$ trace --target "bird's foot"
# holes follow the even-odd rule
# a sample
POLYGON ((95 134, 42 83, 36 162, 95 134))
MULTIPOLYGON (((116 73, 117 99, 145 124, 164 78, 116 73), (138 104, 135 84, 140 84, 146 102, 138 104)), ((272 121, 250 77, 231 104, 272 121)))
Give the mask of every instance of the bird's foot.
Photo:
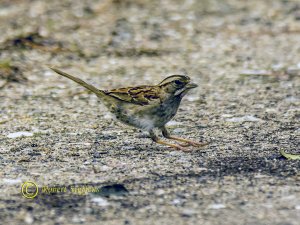
POLYGON ((165 145, 173 149, 180 151, 188 152, 192 150, 186 148, 184 148, 188 146, 183 146, 179 145, 166 142, 162 140, 158 139, 159 140, 155 140, 155 142, 160 144, 165 145))
POLYGON ((178 145, 185 147, 189 146, 198 147, 202 147, 208 145, 209 143, 198 142, 189 140, 186 140, 185 143, 181 144, 178 145))
POLYGON ((208 145, 209 143, 198 142, 187 139, 182 138, 174 136, 170 136, 166 138, 170 139, 175 140, 179 142, 184 142, 179 144, 179 145, 183 147, 193 146, 196 147, 202 147, 208 145))

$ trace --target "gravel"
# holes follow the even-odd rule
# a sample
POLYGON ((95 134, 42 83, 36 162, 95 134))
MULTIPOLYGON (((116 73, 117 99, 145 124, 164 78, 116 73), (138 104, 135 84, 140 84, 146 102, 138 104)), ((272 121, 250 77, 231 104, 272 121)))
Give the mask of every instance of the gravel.
POLYGON ((0 216, 2 224, 175 224, 224 224, 300 224, 300 160, 287 160, 280 155, 279 150, 295 154, 299 153, 300 81, 300 29, 298 1, 264 0, 242 1, 232 0, 210 1, 206 0, 172 1, 111 0, 95 1, 63 0, 57 1, 3 0, 0 4, 0 175, 0 216), (170 74, 188 74, 199 86, 184 99, 176 116, 169 126, 171 131, 178 135, 200 141, 209 141, 210 145, 189 153, 173 151, 167 147, 152 143, 145 133, 114 121, 95 96, 74 83, 57 75, 49 70, 48 65, 52 65, 76 75, 102 89, 145 84, 156 84, 170 74), (26 181, 33 181, 39 186, 39 194, 33 199, 23 198, 20 187, 26 181), (65 187, 66 192, 42 193, 43 187, 65 187), (98 192, 72 190, 84 188, 97 188, 98 192))

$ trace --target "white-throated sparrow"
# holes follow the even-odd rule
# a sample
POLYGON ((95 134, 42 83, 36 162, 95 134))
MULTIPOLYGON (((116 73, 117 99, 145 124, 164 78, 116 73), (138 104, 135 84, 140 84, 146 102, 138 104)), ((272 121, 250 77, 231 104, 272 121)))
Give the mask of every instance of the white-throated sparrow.
POLYGON ((208 144, 206 143, 200 143, 193 141, 173 136, 169 133, 165 126, 165 124, 175 116, 183 96, 191 89, 197 87, 198 85, 191 82, 189 77, 184 75, 173 75, 166 78, 157 85, 150 86, 146 85, 108 90, 100 90, 78 78, 52 67, 49 67, 55 72, 72 80, 93 92, 97 95, 110 112, 115 115, 117 119, 126 124, 148 131, 153 141, 172 147, 176 149, 186 151, 186 147, 190 145, 195 146, 203 146, 208 144), (169 143, 162 140, 154 133, 154 128, 157 128, 161 130, 164 137, 170 139, 186 143, 178 145, 169 143))

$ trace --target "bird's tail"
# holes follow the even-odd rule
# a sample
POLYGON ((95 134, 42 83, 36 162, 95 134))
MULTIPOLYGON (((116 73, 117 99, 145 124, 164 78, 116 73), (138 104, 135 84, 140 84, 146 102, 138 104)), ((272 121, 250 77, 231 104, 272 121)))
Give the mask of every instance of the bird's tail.
POLYGON ((53 67, 48 67, 51 69, 60 75, 61 75, 70 79, 84 87, 93 92, 98 96, 103 96, 103 94, 104 94, 102 90, 100 90, 93 86, 89 84, 88 84, 82 80, 78 78, 64 72, 58 69, 53 67))

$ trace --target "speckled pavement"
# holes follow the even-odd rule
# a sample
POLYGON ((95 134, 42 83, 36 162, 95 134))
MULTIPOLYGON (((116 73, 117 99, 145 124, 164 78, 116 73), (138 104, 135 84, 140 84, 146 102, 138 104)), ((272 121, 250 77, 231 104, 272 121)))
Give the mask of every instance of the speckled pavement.
MULTIPOLYGON (((280 155, 279 150, 283 149, 289 153, 299 154, 300 66, 300 1, 284 0, 246 1, 228 0, 151 1, 133 0, 73 1, 69 0, 37 1, 4 0, 0 2, 0 215, 2 224, 208 224, 297 225, 300 220, 300 160, 287 160, 280 155), (115 122, 95 96, 73 82, 59 76, 48 69, 50 64, 77 76, 98 87, 104 89, 145 84, 155 84, 167 76, 174 74, 187 74, 200 86, 185 97, 175 118, 168 125, 171 133, 199 141, 209 141, 210 145, 203 148, 196 148, 190 153, 181 152, 153 143, 144 132, 115 122), (36 182, 39 192, 32 200, 22 196, 21 186, 26 181, 36 182)), ((31 185, 27 193, 32 193, 36 190, 31 185)))

